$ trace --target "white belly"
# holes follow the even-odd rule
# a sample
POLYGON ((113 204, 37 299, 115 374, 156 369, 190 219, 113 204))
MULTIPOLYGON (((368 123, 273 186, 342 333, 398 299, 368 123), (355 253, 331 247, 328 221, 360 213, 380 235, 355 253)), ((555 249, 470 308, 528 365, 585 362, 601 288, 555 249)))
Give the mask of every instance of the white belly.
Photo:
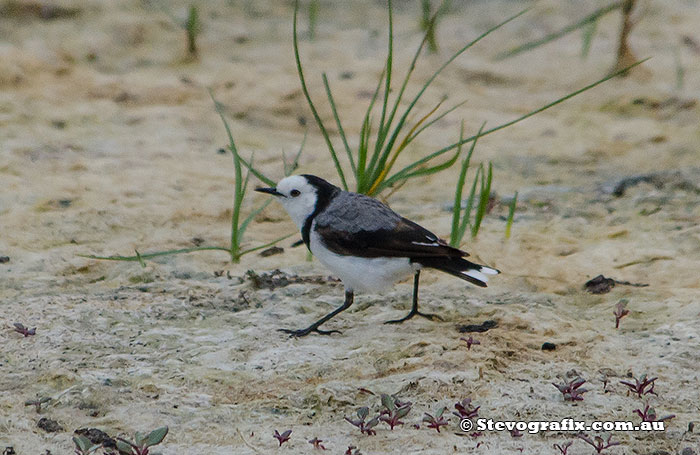
POLYGON ((310 236, 310 249, 314 256, 331 271, 341 279, 347 290, 353 291, 378 292, 411 275, 421 267, 417 264, 411 264, 408 258, 362 258, 350 256, 339 255, 327 249, 312 229, 310 236))

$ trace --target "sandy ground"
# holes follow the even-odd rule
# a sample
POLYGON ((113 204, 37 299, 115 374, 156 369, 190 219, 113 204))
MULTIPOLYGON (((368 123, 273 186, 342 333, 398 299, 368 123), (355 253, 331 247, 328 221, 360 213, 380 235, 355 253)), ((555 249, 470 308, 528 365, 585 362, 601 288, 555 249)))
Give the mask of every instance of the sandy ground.
MULTIPOLYGON (((568 454, 589 454, 594 450, 571 433, 553 431, 513 437, 507 432, 460 433, 455 416, 439 435, 420 418, 469 396, 480 407, 479 416, 499 420, 632 420, 645 401, 628 394, 620 381, 645 373, 657 378, 654 396, 645 396, 660 415, 676 414, 662 433, 614 432, 609 454, 700 454, 700 436, 687 427, 699 418, 700 218, 700 50, 700 5, 694 0, 645 1, 630 43, 638 57, 653 57, 630 77, 613 81, 523 123, 480 140, 474 161, 493 161, 498 202, 521 193, 511 239, 504 240, 506 205, 497 203, 476 239, 463 246, 477 258, 504 271, 485 291, 436 273, 425 273, 421 289, 422 308, 443 316, 443 323, 417 319, 397 327, 381 324, 408 310, 412 284, 403 282, 384 295, 359 295, 354 307, 327 325, 343 335, 290 339, 274 329, 303 327, 341 303, 342 289, 317 262, 307 262, 305 250, 283 242, 284 254, 264 258, 252 253, 233 265, 221 251, 172 256, 140 264, 84 259, 77 254, 125 254, 227 242, 234 177, 230 157, 216 152, 227 140, 206 89, 225 105, 239 147, 275 179, 282 177, 281 152, 294 153, 311 121, 296 77, 290 38, 292 13, 291 2, 225 1, 200 2, 203 26, 198 60, 186 57, 184 32, 160 6, 134 0, 55 2, 64 10, 41 10, 39 1, 0 1, 0 255, 10 258, 0 266, 0 450, 11 445, 18 455, 72 454, 71 434, 76 428, 98 428, 115 437, 168 424, 171 431, 162 445, 163 454, 313 453, 309 438, 321 438, 329 453, 341 454, 352 444, 365 453, 558 453, 552 446, 574 440, 568 454), (344 420, 362 406, 379 409, 379 393, 395 393, 414 404, 402 427, 378 426, 376 436, 365 436, 344 420), (585 401, 565 402, 552 384, 579 375, 587 380, 585 401), (648 287, 619 285, 603 296, 586 293, 582 284, 598 274, 648 287), (245 276, 248 269, 262 275, 279 267, 291 284, 260 290, 245 276), (456 327, 495 319, 497 328, 471 335, 482 343, 467 349, 456 327), (621 179, 656 172, 654 181, 631 186, 618 198, 611 191, 621 179), (612 311, 623 298, 631 311, 616 331, 612 311), (63 430, 49 434, 36 425, 42 416, 59 422, 63 430), (291 440, 278 450, 272 432, 292 429, 291 440), (15 321, 36 329, 36 335, 25 338, 10 329, 15 321), (50 397, 39 413, 24 402, 50 397), (554 351, 540 350, 544 341, 557 344, 554 351)), ((588 59, 580 58, 581 37, 575 34, 522 56, 495 63, 493 56, 515 44, 562 27, 606 2, 456 1, 439 28, 440 53, 422 59, 410 92, 459 46, 527 5, 534 9, 463 56, 438 79, 420 106, 425 113, 444 95, 467 104, 423 135, 406 154, 414 159, 458 138, 461 118, 469 131, 506 121, 599 78, 613 65, 619 14, 602 19, 588 59)), ((364 108, 382 67, 386 43, 386 12, 379 2, 357 2, 342 6, 322 1, 316 40, 301 43, 313 97, 323 100, 320 71, 327 71, 348 131, 356 141, 364 108)), ((394 209, 447 237, 456 168, 404 187, 387 201, 394 209)), ((396 9, 396 73, 401 77, 420 38, 417 2, 400 1, 396 9)), ((295 228, 278 206, 271 205, 250 227, 244 245, 257 246, 295 228)), ((338 181, 317 130, 311 127, 300 170, 338 181)), ((185 17, 187 2, 164 2, 175 17, 185 17)), ((265 199, 255 193, 246 201, 246 213, 265 199)))

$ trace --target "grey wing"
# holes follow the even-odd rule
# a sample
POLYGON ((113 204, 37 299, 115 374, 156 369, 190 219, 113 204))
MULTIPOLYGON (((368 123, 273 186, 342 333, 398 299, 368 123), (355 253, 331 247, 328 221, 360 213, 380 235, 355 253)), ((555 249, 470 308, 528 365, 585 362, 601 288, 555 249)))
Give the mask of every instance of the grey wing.
POLYGON ((335 230, 343 231, 349 233, 355 233, 363 231, 374 231, 394 228, 403 218, 385 205, 374 199, 364 195, 348 192, 343 192, 334 198, 325 210, 316 217, 316 225, 320 227, 330 226, 335 230))
POLYGON ((342 193, 329 204, 326 210, 317 216, 315 222, 315 229, 321 236, 326 247, 337 254, 367 257, 462 257, 469 255, 465 252, 451 247, 432 233, 419 225, 402 217, 380 202, 366 196, 353 193, 342 193))

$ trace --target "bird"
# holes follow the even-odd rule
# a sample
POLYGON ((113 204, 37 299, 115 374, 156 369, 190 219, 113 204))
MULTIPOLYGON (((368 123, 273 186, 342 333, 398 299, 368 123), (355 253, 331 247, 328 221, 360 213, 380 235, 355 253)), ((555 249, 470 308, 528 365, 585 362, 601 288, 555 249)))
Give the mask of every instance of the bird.
POLYGON ((256 191, 274 196, 280 203, 300 230, 303 241, 311 253, 343 282, 345 293, 344 304, 305 328, 296 330, 279 329, 293 337, 302 337, 313 333, 328 335, 341 332, 337 330, 324 330, 319 327, 352 305, 355 292, 379 292, 412 275, 414 279, 412 308, 406 317, 385 322, 389 324, 402 323, 418 315, 432 320, 441 319, 436 315, 423 313, 418 310, 418 292, 420 273, 423 268, 437 269, 480 287, 486 287, 488 276, 500 273, 497 269, 465 260, 468 253, 452 246, 425 228, 403 217, 378 200, 363 194, 343 190, 318 176, 302 174, 288 176, 279 181, 276 187, 257 187, 256 191))

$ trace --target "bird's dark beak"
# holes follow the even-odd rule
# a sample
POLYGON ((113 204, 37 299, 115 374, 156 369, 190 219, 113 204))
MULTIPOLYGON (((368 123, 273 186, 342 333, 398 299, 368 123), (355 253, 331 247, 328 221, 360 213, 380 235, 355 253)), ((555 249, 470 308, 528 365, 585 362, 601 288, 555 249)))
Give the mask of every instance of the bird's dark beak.
POLYGON ((276 196, 281 196, 283 197, 284 195, 276 190, 276 188, 267 188, 259 187, 254 190, 258 192, 270 194, 276 196))

